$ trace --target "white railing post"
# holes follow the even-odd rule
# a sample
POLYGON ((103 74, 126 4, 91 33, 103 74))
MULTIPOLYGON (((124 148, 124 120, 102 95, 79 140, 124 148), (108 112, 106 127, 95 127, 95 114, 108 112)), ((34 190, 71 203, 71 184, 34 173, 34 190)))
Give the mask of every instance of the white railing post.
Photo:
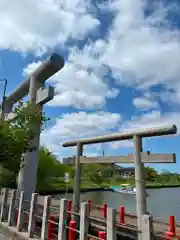
POLYGON ((20 231, 21 231, 23 227, 24 213, 24 191, 21 191, 20 196, 19 202, 18 213, 17 226, 17 230, 20 231))
POLYGON ((31 198, 30 209, 29 217, 28 228, 28 237, 31 238, 33 237, 33 235, 35 228, 35 215, 37 200, 38 195, 37 193, 33 193, 31 198))
POLYGON ((16 218, 15 220, 16 216, 15 202, 16 200, 16 190, 12 189, 14 190, 11 190, 11 198, 9 206, 8 219, 8 226, 15 226, 16 224, 16 218))
POLYGON ((142 234, 141 232, 142 238, 142 239, 151 240, 153 239, 153 219, 152 215, 146 214, 145 215, 141 215, 141 228, 142 234))
POLYGON ((44 200, 44 204, 43 217, 42 221, 41 236, 41 240, 45 240, 48 239, 48 221, 50 213, 50 209, 52 197, 50 196, 45 196, 44 200))
POLYGON ((80 235, 79 240, 88 240, 88 236, 89 224, 89 204, 85 202, 86 203, 81 203, 80 216, 80 235))
POLYGON ((112 208, 107 208, 107 218, 106 223, 107 239, 110 240, 116 240, 116 210, 112 208))
POLYGON ((60 209, 59 218, 58 233, 58 240, 66 240, 67 238, 66 232, 67 233, 65 226, 67 225, 67 220, 68 212, 67 214, 68 206, 68 200, 66 199, 61 199, 60 202, 60 209))
POLYGON ((3 188, 3 193, 1 207, 0 218, 0 222, 2 222, 6 217, 7 211, 7 207, 8 193, 8 189, 7 188, 3 188))

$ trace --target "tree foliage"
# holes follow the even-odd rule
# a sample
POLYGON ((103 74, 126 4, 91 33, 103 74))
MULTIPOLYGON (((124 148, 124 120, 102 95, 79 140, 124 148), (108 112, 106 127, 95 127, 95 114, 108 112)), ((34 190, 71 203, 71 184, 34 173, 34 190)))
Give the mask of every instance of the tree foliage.
POLYGON ((48 149, 41 147, 39 151, 38 162, 37 182, 37 190, 39 191, 53 188, 53 186, 60 186, 64 184, 64 178, 65 172, 68 172, 71 176, 72 178, 73 167, 69 166, 70 165, 63 164, 59 161, 56 160, 56 159, 48 149))
POLYGON ((28 103, 28 102, 24 103, 20 102, 13 112, 16 116, 13 120, 9 121, 1 121, 0 124, 0 163, 2 167, 12 172, 16 173, 18 172, 23 159, 22 157, 24 152, 31 151, 31 143, 38 130, 38 125, 40 125, 42 130, 43 125, 42 123, 48 119, 46 117, 42 116, 40 107, 37 105, 28 103))
MULTIPOLYGON (((20 102, 13 112, 14 112, 16 116, 13 120, 8 122, 4 121, 0 121, 0 185, 6 187, 15 187, 18 173, 21 165, 23 162, 23 154, 33 150, 31 145, 32 141, 39 130, 38 126, 40 126, 40 132, 43 128, 43 123, 49 119, 42 115, 41 108, 37 105, 20 102)), ((38 162, 37 185, 37 189, 38 191, 56 188, 57 189, 65 186, 64 177, 65 172, 69 172, 71 179, 70 185, 71 187, 75 173, 74 166, 60 163, 52 154, 51 152, 44 148, 40 148, 39 151, 38 162)), ((84 164, 82 167, 82 180, 85 179, 90 183, 99 185, 107 183, 111 184, 116 182, 118 183, 134 181, 133 178, 124 179, 116 170, 112 164, 84 164)), ((166 183, 175 184, 180 184, 180 174, 173 174, 166 171, 159 173, 154 169, 150 167, 144 167, 144 177, 146 182, 168 184, 166 183)))
POLYGON ((157 172, 154 168, 147 166, 149 167, 144 167, 144 180, 147 181, 155 181, 157 178, 158 173, 157 172))

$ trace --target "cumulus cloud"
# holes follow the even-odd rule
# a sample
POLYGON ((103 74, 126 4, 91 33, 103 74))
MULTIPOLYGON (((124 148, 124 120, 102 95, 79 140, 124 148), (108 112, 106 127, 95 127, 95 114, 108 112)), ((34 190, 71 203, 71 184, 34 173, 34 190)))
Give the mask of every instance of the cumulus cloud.
POLYGON ((80 112, 78 113, 65 114, 60 117, 62 118, 57 119, 55 125, 52 127, 44 131, 41 136, 41 144, 46 146, 54 152, 62 151, 60 147, 62 143, 62 141, 64 141, 68 139, 73 139, 85 137, 95 136, 105 134, 112 131, 116 128, 117 128, 120 122, 121 118, 121 117, 118 113, 100 112, 93 113, 80 112))
POLYGON ((107 64, 112 70, 114 77, 117 78, 117 82, 121 82, 141 88, 150 86, 161 83, 164 84, 170 84, 167 86, 172 86, 172 82, 174 83, 178 81, 180 72, 179 70, 178 63, 180 59, 180 46, 179 39, 180 33, 177 31, 167 27, 159 27, 164 23, 165 25, 168 11, 166 7, 161 6, 162 9, 157 8, 153 10, 150 16, 145 16, 145 5, 146 1, 138 0, 133 1, 129 0, 125 1, 121 0, 115 0, 110 3, 112 11, 116 12, 116 16, 113 21, 112 26, 109 31, 107 42, 107 48, 105 52, 101 57, 101 61, 107 64))
POLYGON ((157 108, 159 106, 156 101, 151 100, 146 98, 134 98, 133 101, 134 106, 137 108, 144 109, 157 108))
MULTIPOLYGON (((63 139, 97 135, 115 131, 133 130, 139 128, 147 128, 169 123, 180 125, 180 116, 178 112, 173 112, 161 114, 158 110, 158 103, 150 97, 158 95, 164 102, 179 104, 180 96, 180 86, 179 82, 180 72, 179 64, 180 60, 180 33, 176 28, 172 28, 168 18, 169 6, 162 5, 152 8, 148 15, 145 10, 149 1, 137 0, 113 0, 101 5, 101 10, 113 13, 112 22, 107 26, 102 22, 106 34, 97 36, 97 29, 101 22, 96 13, 97 8, 90 1, 76 0, 58 1, 54 0, 26 1, 19 1, 10 5, 4 0, 0 4, 1 35, 0 42, 0 48, 23 52, 31 52, 37 54, 42 54, 56 47, 66 46, 68 51, 67 61, 64 68, 48 81, 55 86, 56 96, 48 105, 53 106, 70 106, 80 109, 102 108, 105 104, 107 99, 117 97, 120 88, 112 88, 112 76, 118 86, 127 85, 145 94, 140 98, 135 98, 133 102, 137 108, 157 109, 145 115, 139 116, 132 116, 131 120, 122 122, 119 114, 98 112, 93 114, 82 112, 62 115, 53 127, 44 131, 42 135, 42 143, 51 148, 58 154, 60 143, 63 139), (163 85, 164 92, 159 93, 153 93, 150 87, 163 85), (83 40, 81 44, 77 44, 79 40, 83 40)), ((24 68, 24 75, 30 72, 41 62, 35 62, 24 68)), ((112 148, 118 148, 120 143, 113 143, 112 148)), ((132 143, 128 141, 123 144, 129 147, 132 143)))
POLYGON ((125 122, 121 125, 121 129, 125 131, 131 131, 142 128, 145 129, 147 128, 160 127, 170 124, 174 124, 177 126, 178 130, 178 135, 180 132, 180 113, 176 112, 170 112, 162 114, 158 111, 151 111, 150 113, 144 114, 133 119, 125 122))
POLYGON ((110 143, 110 147, 112 148, 112 151, 116 149, 128 148, 132 148, 133 146, 133 141, 129 140, 126 140, 122 141, 117 141, 110 143))
MULTIPOLYGON (((176 124, 178 131, 178 135, 180 132, 180 114, 175 112, 169 113, 163 115, 158 111, 152 111, 148 113, 128 121, 122 122, 120 115, 116 113, 100 112, 88 114, 89 113, 82 112, 62 115, 60 119, 57 120, 54 126, 44 131, 41 136, 41 144, 44 145, 54 152, 58 154, 62 153, 67 154, 61 147, 61 143, 68 139, 76 139, 86 137, 102 135, 113 133, 136 130, 140 129, 144 129, 156 127, 160 127, 164 126, 168 124, 176 124)), ((121 141, 109 143, 104 149, 108 148, 108 152, 114 153, 112 152, 116 150, 124 148, 133 148, 133 143, 130 139, 125 141, 121 141)), ((89 155, 102 155, 102 151, 103 145, 101 144, 97 145, 93 144, 85 148, 85 152, 89 155)), ((70 155, 74 152, 68 150, 68 154, 70 155)))
MULTIPOLYGON (((52 106, 58 106, 68 107, 70 106, 78 108, 76 109, 89 108, 87 109, 96 108, 101 108, 104 106, 106 98, 115 98, 119 94, 119 90, 114 88, 110 89, 108 88, 108 84, 99 76, 93 71, 89 71, 74 61, 67 61, 63 69, 57 73, 47 81, 52 84, 55 88, 56 95, 52 101, 47 105, 52 106)), ((33 62, 26 67, 23 71, 24 74, 30 74, 34 69, 38 67, 41 62, 33 62)))
POLYGON ((21 0, 17 2, 9 2, 5 0, 0 1, 0 20, 1 24, 0 29, 1 34, 0 43, 0 48, 23 52, 30 52, 38 54, 42 54, 58 46, 61 46, 69 40, 80 40, 94 31, 100 25, 100 21, 92 13, 91 5, 89 1, 79 0, 68 0, 64 1, 48 0, 39 0, 38 2, 34 0, 26 1, 21 0))
MULTIPOLYGON (((106 34, 98 38, 95 31, 96 38, 91 38, 89 33, 96 28, 100 21, 96 15, 97 8, 89 1, 78 0, 74 1, 70 0, 58 4, 55 0, 41 0, 37 7, 36 11, 40 11, 38 17, 42 14, 47 16, 50 11, 54 11, 54 15, 49 15, 46 21, 53 23, 52 32, 58 22, 60 26, 56 32, 55 39, 61 32, 67 40, 70 36, 81 40, 80 31, 85 43, 81 48, 78 47, 77 42, 73 42, 68 49, 68 59, 66 65, 62 71, 49 81, 54 82, 56 89, 56 96, 50 104, 56 106, 71 106, 79 108, 98 108, 102 107, 108 98, 114 98, 119 94, 119 89, 111 89, 111 79, 108 74, 111 73, 117 84, 124 85, 128 85, 138 90, 149 91, 150 87, 162 84, 165 86, 164 91, 168 93, 169 89, 175 90, 169 96, 172 102, 179 103, 180 89, 179 81, 180 71, 179 67, 180 57, 180 41, 179 43, 180 32, 175 29, 170 27, 172 23, 168 19, 168 14, 171 9, 172 12, 172 4, 166 5, 164 4, 152 6, 148 14, 144 12, 149 7, 148 1, 138 0, 116 0, 110 1, 100 5, 103 11, 111 12, 113 16, 112 23, 107 25, 106 34), (60 21, 55 18, 63 14, 67 14, 67 21, 60 21), (89 16, 88 19, 89 27, 86 26, 85 16, 89 16), (42 3, 48 1, 50 7, 45 7, 42 3), (69 13, 75 16, 73 22, 69 16, 69 13), (63 29, 67 29, 64 35, 63 29), (81 24, 76 21, 77 17, 81 24), (86 36, 88 36, 88 42, 86 36)), ((42 34, 42 30, 39 31, 38 25, 34 24, 37 30, 35 39, 44 39, 43 48, 47 50, 47 46, 53 47, 58 41, 52 40, 53 34, 49 34, 49 28, 43 28, 46 33, 42 34)), ((21 11, 24 6, 22 3, 21 8, 16 7, 12 16, 16 15, 16 10, 21 11)), ((33 43, 33 47, 40 49, 37 45, 33 43)), ((27 24, 23 20, 21 24, 27 24)), ((29 28, 25 25, 25 30, 29 28)), ((15 38, 9 38, 13 41, 15 38)), ((26 37, 26 34, 21 35, 26 37)), ((161 99, 164 100, 164 95, 161 99)))

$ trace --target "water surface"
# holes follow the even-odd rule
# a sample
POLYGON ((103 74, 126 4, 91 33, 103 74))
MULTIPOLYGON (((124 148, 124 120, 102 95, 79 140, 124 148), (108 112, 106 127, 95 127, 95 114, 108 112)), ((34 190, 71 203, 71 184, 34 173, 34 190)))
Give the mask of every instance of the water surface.
MULTIPOLYGON (((147 197, 147 210, 155 216, 158 217, 162 217, 165 219, 163 220, 168 220, 168 216, 172 215, 175 216, 177 221, 180 221, 180 188, 161 188, 159 189, 148 189, 150 196, 147 197)), ((105 202, 107 202, 108 206, 111 207, 116 208, 118 211, 120 205, 124 205, 126 210, 126 212, 135 213, 136 213, 136 205, 135 196, 131 195, 127 195, 114 192, 105 192, 101 191, 103 192, 94 192, 82 193, 81 196, 81 201, 85 201, 91 199, 94 204, 101 205, 105 202)), ((60 195, 62 198, 62 196, 67 198, 70 199, 72 198, 72 194, 66 194, 66 196, 60 195)), ((59 195, 56 195, 55 199, 59 199, 59 195)))

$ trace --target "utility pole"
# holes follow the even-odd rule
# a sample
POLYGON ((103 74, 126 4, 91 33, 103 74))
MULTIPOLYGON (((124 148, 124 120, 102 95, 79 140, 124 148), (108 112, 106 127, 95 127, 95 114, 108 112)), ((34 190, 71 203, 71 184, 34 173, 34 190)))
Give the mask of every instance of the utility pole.
POLYGON ((0 79, 0 82, 4 82, 3 97, 2 98, 1 113, 1 121, 5 120, 4 119, 5 111, 5 105, 6 95, 7 83, 7 79, 0 79))

